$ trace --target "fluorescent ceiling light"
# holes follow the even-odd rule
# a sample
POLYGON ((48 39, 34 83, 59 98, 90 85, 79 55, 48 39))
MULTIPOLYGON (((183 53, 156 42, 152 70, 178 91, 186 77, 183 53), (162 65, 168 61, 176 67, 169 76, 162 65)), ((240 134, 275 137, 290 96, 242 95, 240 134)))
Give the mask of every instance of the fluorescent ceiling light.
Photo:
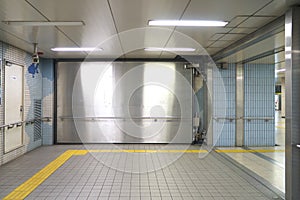
POLYGON ((278 69, 280 70, 275 70, 276 73, 281 72, 283 72, 287 70, 285 69, 278 69))
POLYGON ((2 22, 8 25, 17 26, 83 26, 84 24, 84 22, 82 21, 48 21, 4 21, 2 22))
POLYGON ((51 48, 52 51, 63 52, 78 52, 89 51, 87 52, 96 51, 100 51, 104 50, 102 48, 88 47, 58 47, 54 48, 51 48))
POLYGON ((154 47, 151 47, 143 49, 146 51, 163 51, 178 52, 192 52, 196 50, 193 48, 162 48, 154 47))
POLYGON ((215 21, 197 20, 149 20, 148 23, 148 25, 153 26, 224 26, 229 23, 228 22, 222 21, 215 21))

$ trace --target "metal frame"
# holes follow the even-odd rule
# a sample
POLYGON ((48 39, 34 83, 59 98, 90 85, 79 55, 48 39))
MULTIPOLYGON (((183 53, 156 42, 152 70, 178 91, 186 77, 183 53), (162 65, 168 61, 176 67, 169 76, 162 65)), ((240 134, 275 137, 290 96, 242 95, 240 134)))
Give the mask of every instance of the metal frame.
POLYGON ((53 144, 57 144, 57 63, 59 62, 55 61, 53 64, 54 86, 53 84, 54 90, 54 96, 53 107, 54 105, 53 110, 53 119, 54 117, 52 124, 53 122, 53 144))
POLYGON ((300 74, 300 56, 299 52, 300 46, 299 42, 300 36, 300 7, 293 7, 288 10, 286 14, 285 25, 285 48, 286 80, 285 78, 286 84, 286 131, 285 146, 286 150, 285 154, 286 184, 285 186, 286 190, 286 199, 291 200, 296 200, 300 199, 300 151, 299 147, 300 139, 300 122, 299 124, 300 116, 300 106, 299 101, 300 97, 299 92, 300 84, 299 80, 300 74))
MULTIPOLYGON (((236 115, 237 119, 242 119, 244 116, 244 103, 245 105, 244 96, 244 65, 242 64, 236 64, 236 115)), ((242 120, 236 120, 236 146, 244 146, 244 121, 242 120)))

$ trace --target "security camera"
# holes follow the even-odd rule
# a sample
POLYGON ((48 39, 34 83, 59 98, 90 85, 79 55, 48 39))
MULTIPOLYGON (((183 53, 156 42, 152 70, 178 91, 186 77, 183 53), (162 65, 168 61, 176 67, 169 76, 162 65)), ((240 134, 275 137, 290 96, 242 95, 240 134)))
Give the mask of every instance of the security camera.
POLYGON ((33 63, 35 64, 39 64, 39 58, 38 53, 34 53, 32 56, 33 63))

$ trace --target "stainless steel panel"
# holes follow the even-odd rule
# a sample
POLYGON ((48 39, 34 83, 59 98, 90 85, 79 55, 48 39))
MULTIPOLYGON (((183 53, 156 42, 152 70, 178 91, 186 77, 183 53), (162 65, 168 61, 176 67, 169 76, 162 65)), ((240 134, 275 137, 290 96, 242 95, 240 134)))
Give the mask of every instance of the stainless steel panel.
POLYGON ((207 145, 210 149, 213 145, 213 128, 212 123, 213 107, 213 102, 212 104, 213 96, 213 79, 212 81, 213 75, 213 66, 209 65, 207 65, 206 72, 207 77, 206 82, 207 86, 206 91, 206 117, 207 137, 207 145))
MULTIPOLYGON (((237 64, 236 67, 236 115, 237 119, 239 119, 243 117, 244 115, 244 68, 242 64, 237 64)), ((244 122, 243 120, 237 120, 236 123, 236 146, 243 146, 244 144, 244 122)))
POLYGON ((300 37, 300 7, 294 7, 289 10, 286 14, 285 25, 285 52, 286 76, 285 80, 286 88, 286 134, 285 143, 286 151, 285 155, 286 161, 285 160, 286 166, 285 165, 286 173, 286 184, 285 186, 286 190, 286 194, 285 198, 289 200, 293 200, 300 199, 300 149, 296 147, 300 142, 300 106, 299 102, 300 98, 300 83, 299 79, 300 75, 300 55, 299 53, 300 45, 299 41, 300 37))
POLYGON ((190 143, 192 140, 192 76, 191 70, 184 69, 183 63, 160 63, 156 62, 146 63, 128 62, 124 63, 94 62, 76 63, 62 62, 57 65, 57 143, 77 142, 90 143, 109 143, 113 142, 120 143, 190 143))

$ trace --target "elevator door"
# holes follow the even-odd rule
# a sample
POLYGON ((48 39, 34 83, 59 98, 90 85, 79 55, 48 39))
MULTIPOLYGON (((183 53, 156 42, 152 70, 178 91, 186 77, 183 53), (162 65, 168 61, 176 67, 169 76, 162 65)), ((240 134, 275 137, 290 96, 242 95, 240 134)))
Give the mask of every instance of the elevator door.
MULTIPOLYGON (((5 66, 5 93, 4 97, 5 99, 4 103, 5 107, 5 111, 4 124, 10 124, 22 121, 23 119, 23 67, 18 65, 7 63, 5 66)), ((6 128, 4 134, 5 141, 4 144, 5 148, 5 152, 8 152, 17 148, 21 146, 23 142, 23 130, 22 126, 13 126, 15 127, 6 128)))
POLYGON ((190 143, 192 140, 192 89, 191 85, 192 77, 191 69, 184 69, 183 63, 125 63, 117 62, 113 63, 101 62, 74 63, 68 62, 60 62, 57 66, 57 143, 168 143, 172 142, 179 143, 190 143))

